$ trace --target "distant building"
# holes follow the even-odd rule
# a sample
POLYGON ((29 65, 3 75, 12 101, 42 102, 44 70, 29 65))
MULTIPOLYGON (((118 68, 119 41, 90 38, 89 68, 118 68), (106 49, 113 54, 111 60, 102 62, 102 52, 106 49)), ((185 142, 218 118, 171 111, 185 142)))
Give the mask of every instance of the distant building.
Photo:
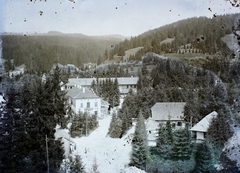
MULTIPOLYGON (((117 78, 119 86, 119 89, 121 94, 127 94, 129 92, 130 88, 136 88, 137 83, 138 79, 138 77, 124 77, 120 78, 117 78)), ((93 81, 93 80, 97 81, 97 78, 70 78, 69 77, 68 82, 65 86, 66 91, 67 90, 70 89, 74 87, 85 87, 90 88, 93 81)), ((98 78, 98 81, 102 81, 107 79, 109 78, 98 78)), ((116 78, 110 78, 113 82, 116 78)))
POLYGON ((166 124, 168 120, 171 124, 173 128, 174 129, 179 129, 184 128, 186 124, 184 120, 184 108, 186 104, 185 102, 158 102, 151 108, 152 118, 152 119, 159 123, 166 124))
POLYGON ((195 125, 189 130, 191 130, 193 134, 193 138, 198 142, 205 140, 208 129, 211 124, 212 120, 217 117, 218 113, 214 111, 213 112, 204 117, 204 118, 195 125))
POLYGON ((58 66, 59 69, 64 71, 72 73, 76 71, 80 71, 78 70, 80 69, 73 64, 69 64, 63 65, 59 63, 55 63, 54 65, 53 63, 53 66, 50 72, 53 73, 53 70, 58 66))
POLYGON ((76 113, 80 112, 79 111, 83 112, 87 112, 90 114, 96 114, 99 118, 101 115, 101 98, 96 95, 93 91, 88 88, 80 87, 74 87, 70 89, 69 89, 66 95, 68 103, 71 105, 72 110, 76 113))
POLYGON ((86 70, 93 69, 97 67, 97 63, 93 63, 89 62, 91 63, 84 63, 83 66, 84 70, 86 70))

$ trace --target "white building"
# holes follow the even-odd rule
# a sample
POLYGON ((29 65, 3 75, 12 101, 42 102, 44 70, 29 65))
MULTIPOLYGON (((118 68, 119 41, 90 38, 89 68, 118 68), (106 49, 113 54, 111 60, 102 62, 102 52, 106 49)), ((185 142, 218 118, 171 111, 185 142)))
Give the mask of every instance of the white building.
MULTIPOLYGON (((139 77, 119 77, 121 78, 117 78, 118 82, 119 86, 119 90, 121 94, 126 94, 128 93, 130 88, 135 89, 137 84, 138 78, 139 77)), ((69 77, 68 82, 65 86, 65 90, 66 88, 67 90, 74 87, 79 86, 86 87, 90 88, 93 81, 93 80, 97 81, 97 78, 70 78, 69 77)), ((109 78, 98 78, 98 81, 102 81, 107 79, 109 78)), ((110 78, 110 80, 114 81, 116 78, 110 78)))
POLYGON ((96 95, 93 91, 87 88, 81 87, 71 87, 73 88, 69 89, 66 95, 68 99, 68 102, 71 106, 72 110, 76 113, 80 112, 79 111, 83 112, 87 112, 90 114, 96 114, 99 118, 101 115, 101 98, 96 95))
POLYGON ((159 123, 166 124, 168 120, 171 124, 173 128, 173 129, 177 129, 184 128, 186 124, 184 120, 184 108, 186 104, 185 102, 157 102, 151 109, 152 115, 152 119, 153 119, 159 123))
POLYGON ((213 118, 216 118, 218 114, 217 112, 213 111, 213 112, 204 117, 204 118, 195 125, 190 129, 192 131, 194 139, 198 142, 205 140, 208 129, 211 124, 213 118))

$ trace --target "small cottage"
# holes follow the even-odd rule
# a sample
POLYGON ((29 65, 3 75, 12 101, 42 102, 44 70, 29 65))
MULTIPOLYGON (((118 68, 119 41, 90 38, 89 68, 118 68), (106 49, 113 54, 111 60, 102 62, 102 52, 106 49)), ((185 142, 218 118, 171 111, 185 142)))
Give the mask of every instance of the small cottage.
POLYGON ((185 102, 157 102, 151 109, 152 117, 155 121, 159 123, 166 124, 167 121, 170 121, 171 125, 172 125, 173 129, 177 129, 184 128, 186 123, 185 124, 184 117, 184 108, 186 104, 185 102))
POLYGON ((190 129, 192 131, 193 137, 195 140, 200 142, 201 141, 205 140, 208 129, 211 124, 213 118, 216 118, 218 114, 218 113, 214 111, 212 112, 206 116, 200 121, 190 129))

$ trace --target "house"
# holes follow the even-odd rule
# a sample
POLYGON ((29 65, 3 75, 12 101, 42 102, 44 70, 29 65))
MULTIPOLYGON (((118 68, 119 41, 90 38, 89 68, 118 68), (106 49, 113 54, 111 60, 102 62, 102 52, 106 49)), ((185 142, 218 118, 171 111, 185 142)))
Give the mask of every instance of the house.
POLYGON ((198 142, 203 141, 201 140, 205 140, 208 129, 211 124, 213 118, 216 118, 218 114, 218 113, 214 111, 212 112, 206 116, 200 121, 190 129, 192 131, 193 137, 198 142))
MULTIPOLYGON (((136 88, 137 83, 138 79, 138 77, 123 77, 121 78, 117 78, 119 86, 119 90, 121 94, 127 94, 130 88, 136 88)), ((71 88, 79 86, 87 88, 90 88, 93 81, 93 80, 97 81, 97 78, 70 78, 69 77, 68 82, 65 86, 66 91, 67 90, 71 88)), ((108 79, 106 78, 98 78, 98 81, 102 81, 108 79)), ((114 78, 110 78, 110 80, 114 81, 116 79, 114 78)))
POLYGON ((97 67, 97 63, 93 63, 89 62, 91 63, 85 63, 83 64, 83 68, 86 70, 93 69, 97 67))
POLYGON ((96 114, 99 118, 101 115, 101 98, 96 95, 91 89, 82 87, 74 87, 70 89, 69 89, 66 94, 68 102, 71 106, 72 110, 76 113, 80 112, 79 111, 83 112, 87 112, 90 114, 96 114))
POLYGON ((179 129, 184 128, 186 124, 184 120, 184 108, 186 104, 185 102, 157 102, 151 109, 152 116, 153 120, 154 120, 159 123, 166 124, 168 120, 171 124, 173 128, 174 129, 179 129))

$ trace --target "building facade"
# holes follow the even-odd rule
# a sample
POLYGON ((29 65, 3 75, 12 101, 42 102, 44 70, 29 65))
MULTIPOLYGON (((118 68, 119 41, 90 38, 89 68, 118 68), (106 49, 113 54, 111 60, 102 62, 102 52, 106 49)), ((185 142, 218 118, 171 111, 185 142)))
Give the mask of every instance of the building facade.
POLYGON ((72 88, 68 90, 67 94, 66 94, 68 102, 71 106, 72 110, 77 114, 79 111, 82 112, 86 112, 92 115, 92 114, 96 114, 99 117, 101 117, 101 98, 96 95, 91 89, 82 87, 72 87, 72 88))
POLYGON ((159 123, 166 124, 168 120, 171 124, 173 128, 174 129, 179 129, 184 128, 186 124, 184 120, 184 108, 186 104, 185 102, 158 102, 151 108, 152 118, 152 119, 159 123))
MULTIPOLYGON (((96 83, 97 79, 98 81, 102 81, 107 79, 109 78, 70 78, 69 77, 68 82, 65 86, 64 89, 68 90, 74 87, 80 87, 90 88, 93 81, 94 79, 96 83)), ((130 88, 135 89, 137 85, 138 77, 120 77, 118 78, 117 78, 119 86, 120 95, 121 94, 127 94, 129 92, 130 88)), ((110 80, 114 81, 116 78, 110 78, 110 80)))

